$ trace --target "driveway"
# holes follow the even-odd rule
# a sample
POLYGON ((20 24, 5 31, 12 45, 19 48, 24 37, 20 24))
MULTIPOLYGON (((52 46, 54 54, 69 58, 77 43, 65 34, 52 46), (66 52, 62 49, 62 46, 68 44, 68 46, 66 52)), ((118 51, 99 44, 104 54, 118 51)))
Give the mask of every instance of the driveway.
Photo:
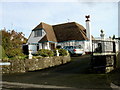
MULTIPOLYGON (((30 84, 32 86, 38 86, 39 89, 42 84, 44 87, 44 88, 48 86, 59 87, 57 88, 48 88, 44 90, 50 89, 53 90, 55 90, 53 89, 58 90, 56 89, 60 90, 64 89, 69 90, 71 89, 72 90, 76 89, 81 90, 87 89, 91 90, 92 89, 96 90, 99 89, 106 90, 111 90, 110 81, 107 77, 107 74, 99 74, 89 73, 89 69, 90 57, 88 56, 82 56, 80 57, 72 57, 72 61, 69 63, 62 65, 46 69, 42 70, 40 70, 32 72, 23 73, 13 74, 9 74, 3 75, 3 82, 7 82, 5 83, 3 83, 3 88, 6 88, 7 84, 8 86, 12 86, 7 83, 11 82, 13 86, 17 86, 15 83, 19 83, 24 86, 24 84, 29 88, 30 84)), ((19 87, 20 89, 20 85, 19 84, 17 88, 19 87)), ((24 88, 26 87, 22 87, 24 88)))

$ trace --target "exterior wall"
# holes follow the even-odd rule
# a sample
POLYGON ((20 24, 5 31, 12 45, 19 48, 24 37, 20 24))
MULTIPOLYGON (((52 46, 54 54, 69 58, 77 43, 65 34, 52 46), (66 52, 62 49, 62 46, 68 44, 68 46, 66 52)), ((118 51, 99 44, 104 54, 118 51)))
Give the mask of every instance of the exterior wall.
POLYGON ((42 43, 39 43, 39 49, 42 49, 42 43))
POLYGON ((52 48, 51 44, 54 44, 55 49, 57 44, 57 43, 45 42, 43 43, 39 43, 39 49, 47 49, 52 50, 52 48))
POLYGON ((89 41, 85 41, 84 44, 84 48, 85 52, 89 52, 90 51, 89 48, 89 41))
POLYGON ((40 37, 34 37, 34 31, 32 31, 27 43, 27 44, 31 43, 29 44, 34 43, 38 43, 38 41, 40 41, 46 34, 46 33, 43 29, 42 32, 42 36, 40 37))
POLYGON ((30 50, 32 54, 36 53, 37 49, 37 45, 28 45, 28 53, 29 51, 30 50))
POLYGON ((44 42, 46 43, 41 43, 43 44, 43 48, 41 49, 49 49, 50 51, 50 47, 49 42, 44 42))

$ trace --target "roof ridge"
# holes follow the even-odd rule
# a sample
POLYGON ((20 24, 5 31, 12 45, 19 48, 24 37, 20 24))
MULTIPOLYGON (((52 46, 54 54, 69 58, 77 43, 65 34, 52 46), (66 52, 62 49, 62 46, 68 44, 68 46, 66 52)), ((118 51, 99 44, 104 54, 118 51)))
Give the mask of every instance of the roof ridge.
POLYGON ((64 23, 54 25, 51 26, 55 27, 53 26, 58 26, 68 24, 77 23, 75 22, 68 22, 64 23))

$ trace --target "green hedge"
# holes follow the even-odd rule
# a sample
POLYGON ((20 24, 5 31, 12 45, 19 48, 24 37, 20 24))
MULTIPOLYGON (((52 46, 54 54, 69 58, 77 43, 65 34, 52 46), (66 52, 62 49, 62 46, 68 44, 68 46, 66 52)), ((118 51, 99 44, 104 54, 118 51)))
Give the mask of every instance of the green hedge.
POLYGON ((68 54, 66 50, 62 49, 55 49, 54 51, 46 49, 40 49, 37 53, 37 54, 33 56, 39 56, 39 55, 43 57, 50 57, 58 55, 56 54, 56 50, 58 50, 60 56, 66 56, 68 54))
POLYGON ((56 56, 56 50, 58 50, 60 56, 67 56, 68 54, 66 50, 62 49, 55 49, 54 52, 56 56))
POLYGON ((37 54, 44 57, 50 57, 54 56, 54 52, 51 50, 45 49, 41 49, 39 50, 38 50, 37 54))

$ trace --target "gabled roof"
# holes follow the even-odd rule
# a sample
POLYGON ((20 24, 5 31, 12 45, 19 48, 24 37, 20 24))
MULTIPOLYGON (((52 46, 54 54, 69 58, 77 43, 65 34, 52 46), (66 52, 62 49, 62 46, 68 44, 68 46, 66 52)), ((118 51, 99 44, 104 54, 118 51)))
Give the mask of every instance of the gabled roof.
POLYGON ((69 22, 71 23, 67 23, 56 25, 54 25, 53 28, 55 32, 56 37, 58 42, 60 42, 72 40, 88 40, 88 38, 86 36, 85 30, 86 31, 84 27, 81 25, 74 22, 69 22))
POLYGON ((51 25, 41 22, 37 27, 34 27, 36 28, 32 30, 40 29, 44 29, 46 33, 46 34, 39 42, 51 41, 56 42, 57 42, 55 34, 53 29, 51 25))

